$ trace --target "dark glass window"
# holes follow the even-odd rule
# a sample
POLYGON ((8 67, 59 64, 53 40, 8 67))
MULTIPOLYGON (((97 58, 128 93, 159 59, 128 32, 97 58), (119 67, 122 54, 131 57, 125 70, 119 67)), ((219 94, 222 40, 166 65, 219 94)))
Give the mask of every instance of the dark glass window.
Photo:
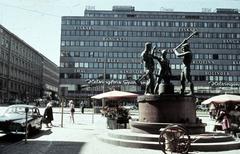
POLYGON ((64 73, 60 73, 60 78, 64 78, 64 73))
POLYGON ((218 59, 218 54, 213 54, 213 59, 216 59, 214 60, 218 59))
POLYGON ((110 74, 106 74, 105 77, 106 79, 110 79, 110 74))

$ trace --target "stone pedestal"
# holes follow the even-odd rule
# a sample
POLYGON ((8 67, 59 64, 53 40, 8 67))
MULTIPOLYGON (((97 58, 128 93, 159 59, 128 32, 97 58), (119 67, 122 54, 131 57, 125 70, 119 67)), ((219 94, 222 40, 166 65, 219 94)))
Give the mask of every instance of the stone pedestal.
POLYGON ((139 109, 139 121, 142 122, 165 123, 195 123, 196 121, 196 114, 195 97, 189 96, 181 96, 177 94, 167 94, 165 95, 146 95, 140 96, 138 97, 139 109))
POLYGON ((171 83, 167 84, 161 83, 159 86, 158 93, 159 95, 164 94, 173 94, 174 92, 174 87, 171 83))
POLYGON ((144 95, 138 97, 139 109, 139 121, 133 121, 130 125, 133 132, 159 134, 160 129, 164 128, 170 124, 180 124, 184 126, 188 129, 190 134, 196 134, 205 132, 205 125, 198 122, 196 115, 195 97, 191 96, 184 96, 177 94, 163 94, 161 95, 144 95))

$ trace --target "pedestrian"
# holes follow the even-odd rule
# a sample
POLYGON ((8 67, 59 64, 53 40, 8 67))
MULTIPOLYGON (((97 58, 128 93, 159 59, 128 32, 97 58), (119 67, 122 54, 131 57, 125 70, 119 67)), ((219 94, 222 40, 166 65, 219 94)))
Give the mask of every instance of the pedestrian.
POLYGON ((70 115, 70 120, 73 124, 74 122, 74 115, 75 109, 74 104, 72 100, 69 101, 70 115))
POLYGON ((84 114, 85 103, 83 102, 81 102, 81 113, 84 114))
POLYGON ((216 109, 214 104, 212 103, 211 102, 209 109, 209 115, 211 119, 215 119, 216 117, 216 109))
POLYGON ((46 122, 46 127, 49 128, 50 128, 49 125, 50 123, 50 126, 53 126, 52 122, 53 120, 53 114, 52 107, 52 103, 50 100, 46 107, 44 113, 43 117, 44 121, 45 124, 46 122))
POLYGON ((226 134, 230 134, 230 125, 231 127, 230 123, 229 116, 226 112, 221 113, 223 114, 223 119, 221 123, 222 125, 222 129, 225 133, 226 134))

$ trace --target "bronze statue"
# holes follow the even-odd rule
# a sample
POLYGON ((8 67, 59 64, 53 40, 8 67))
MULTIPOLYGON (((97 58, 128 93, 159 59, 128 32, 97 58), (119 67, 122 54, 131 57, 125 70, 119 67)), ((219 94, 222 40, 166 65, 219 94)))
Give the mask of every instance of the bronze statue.
POLYGON ((141 54, 142 60, 144 67, 144 74, 137 80, 136 81, 137 84, 140 84, 140 81, 145 78, 147 78, 147 81, 145 90, 145 94, 150 93, 148 94, 153 94, 154 92, 154 77, 153 73, 154 71, 154 67, 153 50, 155 49, 152 49, 152 44, 150 42, 146 42, 148 43, 145 43, 145 48, 143 52, 141 54))
POLYGON ((192 62, 192 53, 190 49, 190 44, 188 42, 189 39, 195 35, 198 35, 198 32, 196 31, 194 31, 186 38, 176 47, 173 50, 177 57, 183 57, 183 66, 181 74, 181 79, 180 77, 181 83, 181 93, 183 96, 185 89, 185 80, 186 82, 186 79, 190 86, 190 91, 189 95, 194 95, 194 85, 193 85, 190 73, 191 72, 190 67, 190 66, 192 62), (182 52, 180 54, 177 50, 181 47, 182 52))
POLYGON ((181 46, 181 48, 182 52, 180 54, 177 50, 177 48, 174 48, 173 50, 177 57, 183 57, 183 66, 181 74, 181 79, 180 77, 181 83, 181 94, 184 94, 185 88, 185 81, 187 81, 189 83, 190 87, 190 93, 188 93, 194 95, 194 85, 193 85, 190 73, 191 72, 190 67, 190 66, 192 62, 192 54, 190 48, 190 46, 186 39, 185 38, 181 46))
POLYGON ((170 63, 166 56, 167 54, 167 50, 162 50, 161 53, 161 57, 154 56, 154 60, 155 59, 158 61, 159 65, 160 65, 158 74, 156 75, 157 77, 157 82, 155 86, 154 91, 155 94, 159 94, 159 86, 162 82, 163 79, 163 84, 170 84, 171 74, 172 76, 171 70, 170 63))

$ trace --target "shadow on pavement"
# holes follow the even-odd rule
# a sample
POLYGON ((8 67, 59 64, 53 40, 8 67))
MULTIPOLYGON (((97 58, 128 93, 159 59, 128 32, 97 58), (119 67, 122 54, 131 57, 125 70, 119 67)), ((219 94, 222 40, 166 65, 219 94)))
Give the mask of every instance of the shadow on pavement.
POLYGON ((23 141, 18 144, 1 149, 0 152, 2 154, 80 154, 83 146, 84 146, 85 142, 75 142, 57 141, 28 141, 26 145, 23 141))
POLYGON ((23 135, 9 134, 5 135, 4 135, 0 137, 0 143, 13 143, 21 141, 23 139, 23 135))
POLYGON ((40 131, 30 136, 29 135, 29 139, 35 139, 45 135, 49 135, 52 134, 52 130, 50 128, 45 130, 40 130, 40 131))

